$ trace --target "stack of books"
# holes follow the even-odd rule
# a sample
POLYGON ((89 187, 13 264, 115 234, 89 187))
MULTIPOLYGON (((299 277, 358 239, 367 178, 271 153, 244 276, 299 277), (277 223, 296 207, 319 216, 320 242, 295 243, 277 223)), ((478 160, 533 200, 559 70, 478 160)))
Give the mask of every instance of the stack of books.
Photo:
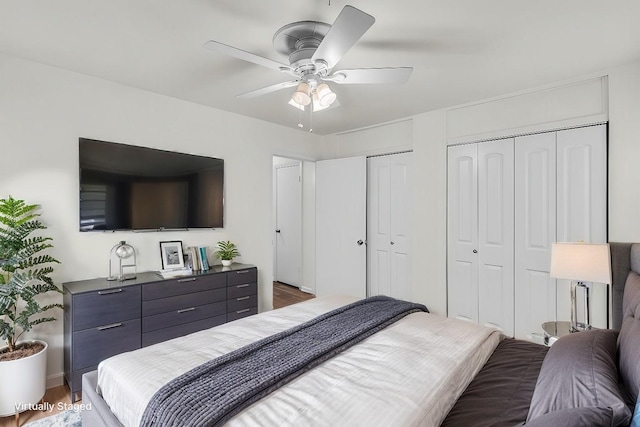
POLYGON ((198 247, 194 246, 186 247, 187 258, 191 263, 192 270, 200 270, 204 271, 210 269, 208 258, 207 248, 203 246, 198 247))

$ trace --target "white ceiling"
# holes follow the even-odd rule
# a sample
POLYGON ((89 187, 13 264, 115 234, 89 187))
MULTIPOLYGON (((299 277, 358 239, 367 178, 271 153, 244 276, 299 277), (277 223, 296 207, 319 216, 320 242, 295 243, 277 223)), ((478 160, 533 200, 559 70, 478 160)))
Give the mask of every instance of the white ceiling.
MULTIPOLYGON (((311 123, 315 134, 330 134, 391 121, 416 114, 606 71, 611 67, 640 60, 640 0, 399 0, 353 0, 348 3, 374 16, 377 21, 335 68, 410 66, 415 68, 408 82, 402 85, 332 85, 340 103, 338 108, 313 114, 312 122, 304 116, 305 131, 311 123)), ((202 44, 211 39, 281 62, 288 62, 272 49, 272 37, 276 30, 290 22, 308 20, 332 23, 347 2, 336 0, 102 0, 0 0, 0 51, 30 60, 295 128, 301 119, 299 111, 286 104, 294 89, 286 89, 254 99, 236 99, 236 95, 276 83, 291 80, 289 75, 204 49, 202 44)))

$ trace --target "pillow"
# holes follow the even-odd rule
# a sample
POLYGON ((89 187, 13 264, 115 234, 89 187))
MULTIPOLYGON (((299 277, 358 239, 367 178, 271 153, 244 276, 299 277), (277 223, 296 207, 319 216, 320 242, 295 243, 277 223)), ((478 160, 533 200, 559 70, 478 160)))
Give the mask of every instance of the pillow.
POLYGON ((525 427, 549 427, 553 426, 570 427, 582 427, 586 426, 593 427, 611 427, 613 418, 613 412, 611 408, 586 407, 580 408, 570 408, 544 414, 525 424, 525 427))
POLYGON ((543 362, 535 387, 527 419, 527 423, 541 416, 556 411, 579 408, 611 408, 613 421, 612 425, 628 425, 632 416, 618 385, 618 376, 616 362, 616 348, 618 332, 613 330, 601 329, 574 333, 559 338, 549 350, 543 362))

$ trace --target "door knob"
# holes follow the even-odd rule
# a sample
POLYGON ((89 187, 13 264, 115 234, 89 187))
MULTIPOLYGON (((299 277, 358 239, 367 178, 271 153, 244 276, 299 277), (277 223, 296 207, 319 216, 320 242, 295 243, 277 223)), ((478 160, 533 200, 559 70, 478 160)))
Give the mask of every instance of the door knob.
POLYGON ((477 254, 478 252, 475 248, 473 251, 474 254, 477 254))
POLYGON ((392 245, 396 244, 392 241, 389 243, 392 245))
POLYGON ((280 229, 276 229, 275 231, 276 233, 280 233, 282 231, 280 229))
POLYGON ((355 243, 360 246, 364 244, 364 241, 363 240, 359 240, 355 243))

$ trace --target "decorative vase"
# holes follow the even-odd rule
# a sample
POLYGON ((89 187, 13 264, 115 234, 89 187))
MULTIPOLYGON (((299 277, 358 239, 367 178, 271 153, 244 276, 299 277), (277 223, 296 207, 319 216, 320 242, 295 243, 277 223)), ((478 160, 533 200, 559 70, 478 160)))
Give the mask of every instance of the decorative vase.
POLYGON ((233 261, 231 260, 221 260, 222 265, 226 267, 230 266, 231 265, 233 261))
POLYGON ((45 394, 46 388, 47 342, 34 340, 32 342, 39 342, 45 346, 40 352, 30 356, 14 360, 0 362, 0 403, 0 417, 10 416, 24 411, 30 409, 39 403, 45 394))

